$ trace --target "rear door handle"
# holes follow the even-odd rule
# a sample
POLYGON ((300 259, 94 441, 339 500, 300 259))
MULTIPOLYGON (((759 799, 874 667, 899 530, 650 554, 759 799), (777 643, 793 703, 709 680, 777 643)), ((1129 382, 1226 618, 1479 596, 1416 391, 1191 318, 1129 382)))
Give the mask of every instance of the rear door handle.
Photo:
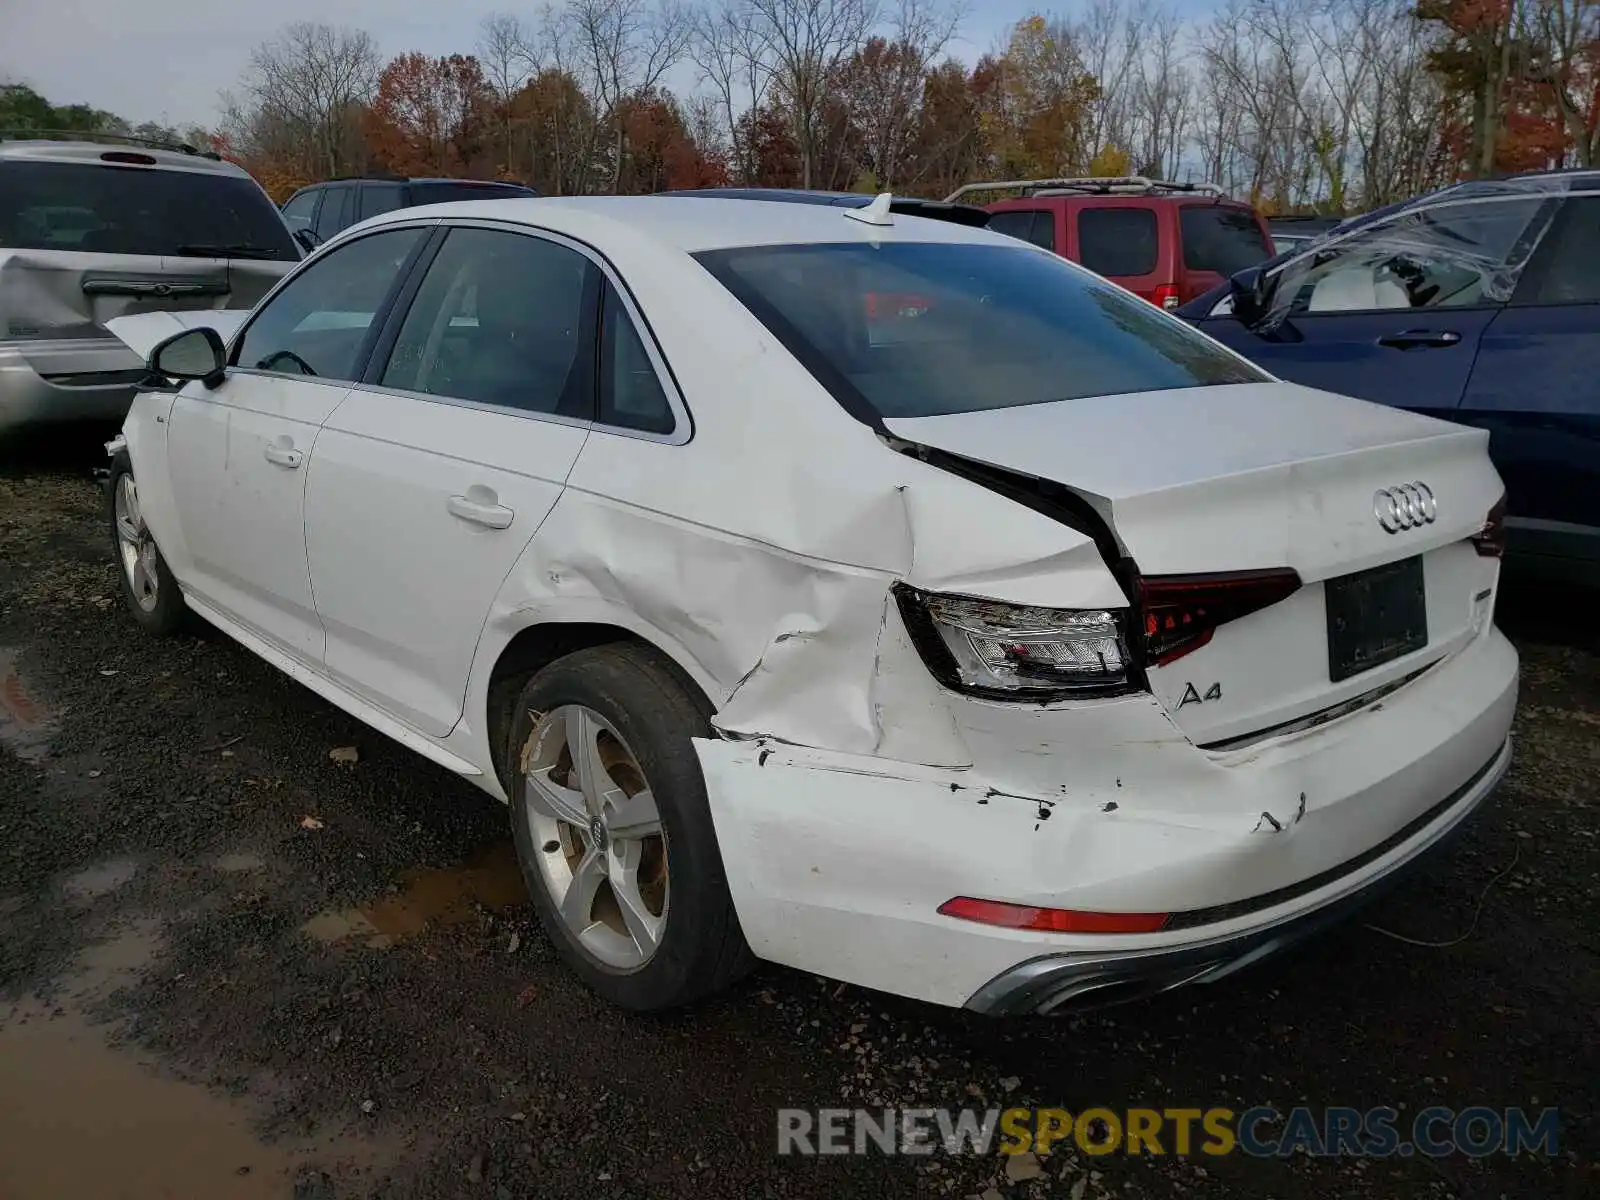
POLYGON ((264 447, 263 454, 267 461, 288 469, 298 469, 302 464, 304 456, 303 452, 290 445, 279 443, 270 443, 264 447))
POLYGON ((1444 348, 1456 345, 1461 341, 1461 335, 1453 331, 1408 330, 1378 338, 1378 345, 1404 350, 1415 348, 1444 348))
POLYGON ((496 503, 492 492, 488 499, 480 499, 467 495, 451 495, 447 502, 447 509, 453 515, 463 520, 492 529, 504 529, 510 526, 514 518, 514 510, 496 503))

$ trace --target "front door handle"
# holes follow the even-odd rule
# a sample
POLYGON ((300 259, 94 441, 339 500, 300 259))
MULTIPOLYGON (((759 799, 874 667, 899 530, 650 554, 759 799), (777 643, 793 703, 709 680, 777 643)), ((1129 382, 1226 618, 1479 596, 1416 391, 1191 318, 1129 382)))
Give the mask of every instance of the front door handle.
POLYGON ((287 469, 297 469, 302 465, 304 454, 285 440, 270 443, 264 447, 263 454, 267 461, 287 469))
POLYGON ((1378 338, 1378 345, 1404 350, 1415 348, 1443 348, 1457 345, 1461 340, 1461 335, 1453 331, 1408 330, 1378 338))
POLYGON ((492 529, 500 530, 510 526, 514 518, 514 511, 498 503, 494 493, 484 489, 485 495, 481 497, 473 494, 481 489, 472 488, 467 495, 451 495, 447 502, 447 509, 453 515, 465 521, 492 529))

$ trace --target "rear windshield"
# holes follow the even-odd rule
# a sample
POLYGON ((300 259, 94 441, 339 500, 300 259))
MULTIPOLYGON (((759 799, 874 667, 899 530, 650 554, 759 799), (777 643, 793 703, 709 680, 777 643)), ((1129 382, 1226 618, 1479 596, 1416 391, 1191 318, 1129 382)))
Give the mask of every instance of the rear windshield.
POLYGON ((424 205, 460 201, 526 197, 536 195, 532 190, 520 185, 486 182, 482 183, 462 182, 430 182, 411 184, 411 200, 414 205, 424 205))
POLYGON ((1266 380, 1270 377, 1124 289, 1081 272, 1060 259, 1023 246, 946 243, 852 243, 753 247, 700 252, 696 257, 852 412, 861 417, 904 418, 967 412, 1095 396, 1266 380))
POLYGON ((276 207, 253 181, 235 176, 133 167, 14 160, 0 163, 0 247, 145 255, 204 256, 223 251, 242 257, 294 261, 301 257, 276 207))
POLYGON ((1228 277, 1275 254, 1274 248, 1249 210, 1230 207, 1202 205, 1183 205, 1179 211, 1184 263, 1189 270, 1214 272, 1228 277))

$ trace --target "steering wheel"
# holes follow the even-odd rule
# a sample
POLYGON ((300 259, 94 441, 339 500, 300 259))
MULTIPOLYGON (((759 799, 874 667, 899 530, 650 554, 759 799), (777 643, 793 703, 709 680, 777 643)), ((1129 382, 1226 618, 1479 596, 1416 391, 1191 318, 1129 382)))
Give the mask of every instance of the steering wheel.
POLYGON ((282 349, 257 362, 257 369, 266 370, 273 370, 281 360, 286 360, 294 364, 301 373, 308 376, 316 376, 317 374, 304 359, 292 351, 286 349, 282 349))

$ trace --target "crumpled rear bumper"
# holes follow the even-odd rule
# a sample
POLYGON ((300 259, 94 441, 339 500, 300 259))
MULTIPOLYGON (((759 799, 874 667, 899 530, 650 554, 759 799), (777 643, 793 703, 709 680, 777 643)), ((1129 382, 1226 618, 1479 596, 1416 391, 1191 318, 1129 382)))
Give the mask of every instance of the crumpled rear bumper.
POLYGON ((1186 985, 1215 982, 1344 920, 1396 884, 1462 829, 1468 817, 1489 797, 1510 766, 1510 739, 1472 779, 1394 836, 1339 869, 1345 876, 1356 874, 1368 863, 1398 850, 1403 851, 1374 876, 1314 908, 1248 931, 1169 948, 1045 955, 1011 967, 986 983, 966 1001, 965 1008, 992 1015, 1046 1014, 1136 1000, 1186 985))

